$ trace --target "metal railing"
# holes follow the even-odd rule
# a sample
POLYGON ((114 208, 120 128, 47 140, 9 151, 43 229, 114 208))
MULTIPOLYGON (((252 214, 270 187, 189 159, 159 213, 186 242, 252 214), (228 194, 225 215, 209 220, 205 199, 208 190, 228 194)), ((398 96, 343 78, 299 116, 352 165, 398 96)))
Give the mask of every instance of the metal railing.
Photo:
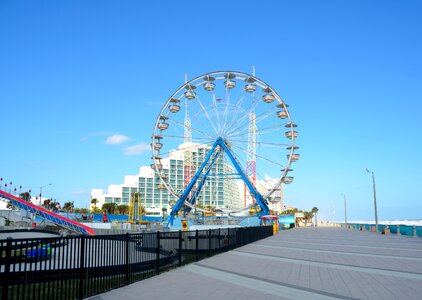
POLYGON ((207 230, 143 233, 115 235, 87 236, 76 236, 28 239, 14 239, 0 240, 0 291, 1 299, 81 299, 98 294, 142 280, 169 270, 176 267, 245 245, 272 235, 272 226, 225 228, 207 230))
POLYGON ((377 228, 375 224, 361 223, 350 223, 346 224, 342 223, 339 225, 344 228, 349 228, 356 229, 362 231, 377 231, 383 234, 389 233, 393 234, 402 235, 413 237, 422 237, 422 226, 409 225, 389 224, 390 225, 383 224, 379 224, 377 228))

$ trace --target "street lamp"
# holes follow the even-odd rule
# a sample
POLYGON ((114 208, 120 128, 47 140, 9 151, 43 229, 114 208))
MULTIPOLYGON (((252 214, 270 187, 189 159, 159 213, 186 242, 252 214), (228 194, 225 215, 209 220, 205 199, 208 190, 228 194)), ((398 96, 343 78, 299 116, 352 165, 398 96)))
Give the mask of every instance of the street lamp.
POLYGON ((375 181, 374 172, 369 170, 366 168, 367 173, 372 174, 373 189, 374 201, 375 220, 375 224, 376 226, 375 231, 378 231, 378 220, 377 211, 376 194, 376 188, 375 181))
POLYGON ((42 189, 45 187, 50 186, 53 184, 51 183, 44 185, 40 187, 40 197, 39 204, 37 205, 41 206, 42 202, 41 204, 42 198, 42 189))
POLYGON ((342 193, 342 194, 344 197, 344 211, 345 225, 347 228, 347 212, 346 199, 346 195, 342 193))

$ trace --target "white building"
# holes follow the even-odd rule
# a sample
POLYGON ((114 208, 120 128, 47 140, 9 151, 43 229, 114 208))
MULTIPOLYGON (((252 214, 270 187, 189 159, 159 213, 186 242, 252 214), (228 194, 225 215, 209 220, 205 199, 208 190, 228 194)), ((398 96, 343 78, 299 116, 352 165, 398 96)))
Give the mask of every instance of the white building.
MULTIPOLYGON (((159 188, 161 182, 156 172, 149 166, 142 166, 137 175, 129 175, 125 176, 123 184, 114 185, 110 185, 106 194, 103 189, 91 189, 91 198, 95 198, 98 200, 97 207, 101 207, 103 203, 129 204, 131 196, 133 192, 139 192, 142 204, 149 213, 159 211, 164 207, 170 212, 171 206, 179 199, 174 196, 166 189, 159 188)), ((210 206, 221 209, 231 209, 236 210, 243 207, 243 188, 241 194, 238 180, 225 180, 220 177, 215 176, 207 179, 196 201, 204 206, 210 206)), ((169 183, 179 195, 184 191, 184 163, 183 157, 186 146, 192 152, 193 163, 195 172, 200 166, 209 150, 208 146, 198 144, 196 148, 194 144, 189 143, 180 145, 177 150, 170 151, 169 156, 161 160, 163 166, 161 172, 169 183)), ((211 173, 215 173, 234 174, 234 169, 219 157, 212 168, 211 173)))

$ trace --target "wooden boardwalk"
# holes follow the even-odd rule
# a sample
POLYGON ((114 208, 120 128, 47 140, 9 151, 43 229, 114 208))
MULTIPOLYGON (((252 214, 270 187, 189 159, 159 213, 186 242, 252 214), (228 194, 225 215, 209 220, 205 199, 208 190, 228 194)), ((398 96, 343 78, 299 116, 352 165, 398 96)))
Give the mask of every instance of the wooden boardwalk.
POLYGON ((228 299, 422 299, 422 238, 391 235, 384 236, 379 233, 339 228, 317 227, 319 228, 298 228, 281 232, 277 235, 242 247, 119 289, 114 290, 91 298, 92 300, 109 299, 186 299, 190 300, 199 299, 221 300, 228 299))

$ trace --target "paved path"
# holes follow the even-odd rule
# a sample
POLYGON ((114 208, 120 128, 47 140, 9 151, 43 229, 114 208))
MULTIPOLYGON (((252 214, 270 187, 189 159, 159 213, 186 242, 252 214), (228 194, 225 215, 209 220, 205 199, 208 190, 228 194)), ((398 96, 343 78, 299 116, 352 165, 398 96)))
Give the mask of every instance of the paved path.
POLYGON ((137 283, 90 298, 92 300, 125 299, 182 299, 186 300, 203 299, 217 300, 232 299, 389 299, 422 299, 422 238, 391 235, 384 236, 378 233, 338 228, 298 228, 282 232, 277 235, 157 276, 137 283))

